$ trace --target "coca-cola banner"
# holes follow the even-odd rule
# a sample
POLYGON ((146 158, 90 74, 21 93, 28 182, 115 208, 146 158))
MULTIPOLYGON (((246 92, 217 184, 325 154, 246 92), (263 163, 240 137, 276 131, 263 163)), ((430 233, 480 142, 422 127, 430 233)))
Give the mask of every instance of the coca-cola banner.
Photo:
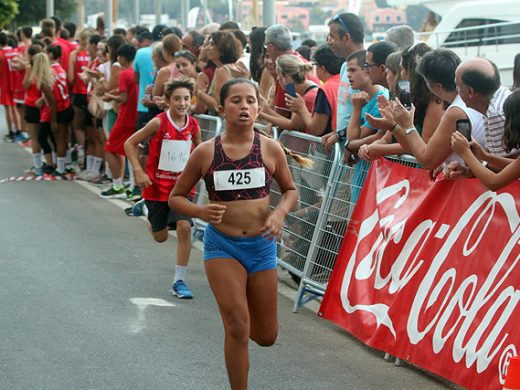
POLYGON ((520 183, 514 183, 495 193, 487 190, 476 179, 432 181, 427 171, 403 166, 379 159, 372 166, 348 228, 320 309, 320 315, 340 325, 367 345, 392 354, 466 387, 474 389, 501 389, 504 382, 509 357, 516 355, 520 345, 520 268, 517 264, 520 258, 520 183))

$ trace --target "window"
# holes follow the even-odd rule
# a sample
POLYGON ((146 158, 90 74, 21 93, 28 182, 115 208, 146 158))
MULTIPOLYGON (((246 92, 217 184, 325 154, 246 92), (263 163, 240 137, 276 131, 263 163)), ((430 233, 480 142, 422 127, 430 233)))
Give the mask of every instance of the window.
POLYGON ((390 16, 386 16, 386 22, 391 22, 391 17, 390 16))
POLYGON ((380 22, 380 16, 375 16, 375 20, 376 22, 380 22))
POLYGON ((458 24, 457 29, 480 26, 482 27, 474 30, 458 31, 453 31, 444 42, 443 47, 455 47, 480 46, 502 44, 515 44, 520 43, 520 23, 507 26, 493 27, 486 27, 486 25, 505 22, 503 20, 489 19, 464 19, 458 24))

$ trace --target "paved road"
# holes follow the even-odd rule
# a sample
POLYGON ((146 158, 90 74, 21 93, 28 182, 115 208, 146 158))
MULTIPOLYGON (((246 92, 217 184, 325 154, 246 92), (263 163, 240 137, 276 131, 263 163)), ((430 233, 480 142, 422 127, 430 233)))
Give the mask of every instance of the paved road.
MULTIPOLYGON (((196 297, 191 301, 181 301, 170 296, 168 290, 174 268, 175 237, 161 245, 153 243, 142 220, 127 216, 117 207, 74 182, 18 182, 0 184, 0 298, 0 388, 12 390, 25 389, 150 389, 215 390, 227 388, 222 349, 223 333, 217 308, 205 278, 200 251, 194 250, 187 279, 196 297), (144 305, 142 298, 152 298, 164 306, 144 305)), ((382 353, 369 349, 332 324, 317 317, 313 311, 304 308, 297 314, 291 313, 292 299, 280 295, 280 336, 275 346, 266 349, 251 345, 251 362, 250 389, 442 389, 449 386, 439 380, 411 367, 398 368, 382 359, 382 353)), ((21 174, 31 163, 30 155, 16 144, 0 144, 0 178, 21 174)))

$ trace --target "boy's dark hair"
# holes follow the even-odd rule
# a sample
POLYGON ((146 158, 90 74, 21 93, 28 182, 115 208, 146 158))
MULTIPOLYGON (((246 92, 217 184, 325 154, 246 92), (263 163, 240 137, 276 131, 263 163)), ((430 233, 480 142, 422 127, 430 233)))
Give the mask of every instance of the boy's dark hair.
POLYGON ((89 44, 94 45, 96 45, 101 41, 102 37, 98 34, 93 34, 89 39, 89 44))
POLYGON ((466 85, 472 88, 476 92, 482 95, 490 97, 499 89, 501 84, 499 71, 495 63, 491 61, 487 60, 492 66, 494 70, 493 75, 490 75, 478 69, 474 69, 468 70, 462 73, 461 78, 462 82, 466 85))
POLYGON ((60 46, 56 45, 48 45, 45 50, 46 50, 47 53, 52 54, 54 60, 55 60, 59 59, 62 55, 62 50, 60 46))
POLYGON ((169 100, 173 92, 177 89, 182 88, 186 88, 190 92, 190 96, 193 96, 195 92, 195 82, 190 78, 179 78, 174 80, 169 81, 164 84, 164 96, 169 100))
POLYGON ((250 80, 249 79, 239 78, 235 78, 237 79, 232 79, 226 82, 221 88, 219 98, 220 96, 220 103, 223 107, 224 106, 225 100, 228 96, 230 88, 235 85, 242 84, 246 84, 251 85, 255 89, 257 100, 259 100, 259 90, 256 84, 250 80))
POLYGON ((61 19, 57 16, 51 16, 50 19, 54 20, 55 26, 55 31, 57 32, 61 30, 62 24, 61 19))
POLYGON ((39 41, 37 41, 41 43, 34 43, 28 48, 27 52, 31 57, 38 53, 40 53, 42 52, 44 47, 43 45, 44 44, 39 41))
POLYGON ((367 48, 367 52, 371 52, 372 56, 373 62, 378 65, 384 65, 388 56, 389 55, 399 50, 395 43, 388 41, 381 41, 375 43, 371 45, 367 48))
POLYGON ((228 21, 223 23, 222 23, 219 28, 219 31, 226 30, 240 30, 240 28, 237 22, 233 21, 228 21))
POLYGON ((32 27, 26 26, 25 26, 20 29, 20 30, 25 36, 26 38, 31 39, 32 37, 33 31, 32 27))
POLYGON ((120 27, 118 28, 113 29, 113 35, 122 35, 120 36, 126 37, 126 33, 127 33, 125 29, 120 27))
POLYGON ((13 34, 8 34, 7 41, 8 46, 12 47, 13 48, 17 48, 18 44, 18 41, 15 35, 13 34))
POLYGON ((316 41, 312 39, 308 38, 304 40, 301 43, 302 46, 307 46, 311 48, 318 46, 316 41))
POLYGON ((135 59, 136 50, 132 45, 128 44, 124 44, 118 48, 116 54, 116 56, 120 56, 124 58, 129 62, 131 62, 135 59))
POLYGON ((349 33, 351 38, 354 43, 363 43, 364 39, 364 30, 363 25, 359 17, 352 13, 344 13, 334 16, 329 22, 330 26, 333 22, 337 27, 341 36, 343 36, 347 33, 349 33))
POLYGON ((235 63, 240 57, 240 45, 238 41, 235 37, 231 32, 215 31, 210 36, 218 50, 220 54, 220 61, 224 64, 235 63))
POLYGON ((425 54, 420 61, 417 67, 417 72, 430 83, 440 83, 444 89, 451 92, 456 91, 455 76, 455 71, 460 63, 460 58, 452 51, 448 49, 436 49, 425 54))
POLYGON ((309 61, 311 58, 312 51, 311 47, 303 45, 297 48, 296 51, 297 52, 304 58, 309 61))
POLYGON ((168 28, 163 31, 163 37, 167 35, 172 33, 176 35, 181 39, 182 39, 183 34, 179 27, 174 26, 168 28))
POLYGON ((4 46, 7 45, 8 39, 7 34, 3 33, 5 32, 0 32, 0 46, 4 46))
POLYGON ((131 30, 133 29, 135 33, 135 36, 139 36, 138 35, 144 32, 149 32, 149 30, 148 28, 144 26, 139 25, 129 29, 131 30))
POLYGON ((160 41, 164 35, 164 31, 167 27, 166 25, 158 24, 152 29, 152 34, 154 42, 155 41, 160 41))
POLYGON ((71 22, 68 21, 63 23, 63 28, 69 32, 70 37, 74 38, 76 33, 77 29, 76 25, 72 22, 71 22))
POLYGON ((61 29, 63 30, 60 30, 59 35, 61 39, 68 40, 70 36, 69 32, 65 29, 61 29))
POLYGON ((344 62, 344 59, 336 56, 330 45, 326 44, 321 44, 315 52, 313 56, 314 62, 324 67, 329 74, 333 75, 339 74, 342 66, 344 62))
POLYGON ((504 139, 503 139, 506 151, 509 151, 520 148, 520 110, 518 109, 520 106, 520 90, 515 90, 508 96, 503 105, 503 111, 505 116, 504 133, 504 139))
POLYGON ((350 54, 346 59, 347 62, 354 60, 355 60, 358 66, 363 67, 366 61, 366 55, 367 51, 365 50, 359 50, 350 54))

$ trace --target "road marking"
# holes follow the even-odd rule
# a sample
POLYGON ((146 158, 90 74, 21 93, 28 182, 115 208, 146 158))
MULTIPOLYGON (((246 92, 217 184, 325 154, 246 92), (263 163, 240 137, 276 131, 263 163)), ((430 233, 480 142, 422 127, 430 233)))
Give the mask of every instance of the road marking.
POLYGON ((130 326, 130 333, 136 334, 140 332, 146 328, 145 310, 148 306, 171 307, 175 307, 175 304, 162 299, 156 298, 131 298, 130 301, 137 306, 139 311, 137 320, 132 324, 130 326))

